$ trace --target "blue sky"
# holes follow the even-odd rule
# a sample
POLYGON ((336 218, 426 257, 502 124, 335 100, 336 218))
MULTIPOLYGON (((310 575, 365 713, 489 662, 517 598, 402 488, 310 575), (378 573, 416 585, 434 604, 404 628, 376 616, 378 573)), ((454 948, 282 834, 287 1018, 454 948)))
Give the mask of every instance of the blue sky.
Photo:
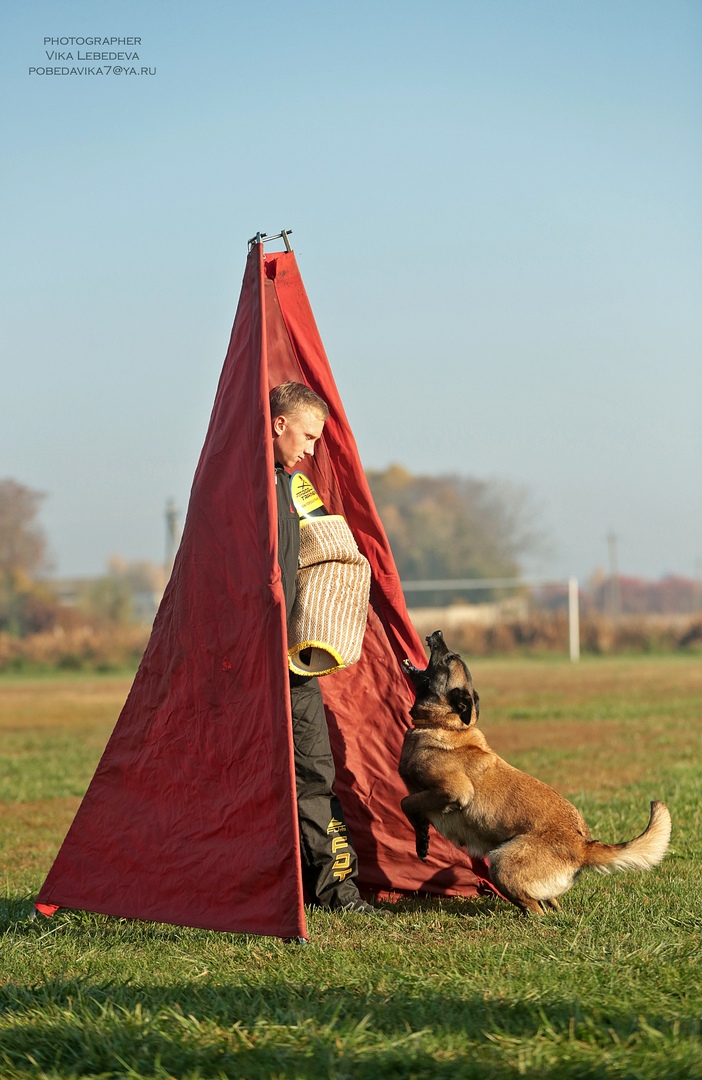
POLYGON ((59 574, 99 573, 111 554, 162 561, 164 549, 163 508, 170 496, 184 509, 231 329, 250 235, 290 227, 299 264, 365 466, 380 468, 397 461, 414 472, 500 477, 527 488, 553 544, 551 555, 526 569, 545 577, 585 576, 607 561, 607 532, 617 533, 620 571, 654 577, 671 572, 693 576, 702 558, 701 166, 702 162, 702 4, 675 0, 516 0, 341 4, 187 0, 26 2, 0 13, 2 328, 0 473, 47 493, 42 515, 59 574), (154 76, 30 76, 29 67, 50 67, 44 36, 140 36, 139 65, 157 69, 154 76))

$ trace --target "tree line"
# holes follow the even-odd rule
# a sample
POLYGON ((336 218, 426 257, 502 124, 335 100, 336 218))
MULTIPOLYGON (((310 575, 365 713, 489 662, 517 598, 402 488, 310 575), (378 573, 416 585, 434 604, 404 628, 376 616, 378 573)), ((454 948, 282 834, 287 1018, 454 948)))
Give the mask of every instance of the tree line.
MULTIPOLYGON (((375 503, 387 534, 400 576, 403 582, 437 580, 519 578, 522 556, 539 548, 543 539, 534 526, 534 515, 526 490, 504 481, 482 480, 460 475, 415 476, 399 465, 392 465, 382 471, 368 470, 367 477, 375 503)), ((456 599, 488 600, 493 591, 453 592, 413 592, 408 596, 413 606, 444 604, 456 599)))
MULTIPOLYGON (((533 516, 526 491, 504 482, 481 480, 460 475, 416 476, 397 464, 384 469, 367 471, 369 485, 403 581, 473 578, 513 578, 519 575, 521 558, 538 545, 539 537, 532 526, 533 516)), ((61 617, 60 607, 46 577, 50 567, 46 534, 38 518, 44 495, 12 479, 0 480, 0 630, 18 637, 52 628, 61 617)), ((121 566, 115 561, 107 575, 87 585, 81 600, 83 614, 104 622, 125 622, 130 617, 130 597, 145 574, 147 564, 121 566)), ((484 600, 488 594, 410 593, 412 606, 446 603, 459 597, 484 600)))

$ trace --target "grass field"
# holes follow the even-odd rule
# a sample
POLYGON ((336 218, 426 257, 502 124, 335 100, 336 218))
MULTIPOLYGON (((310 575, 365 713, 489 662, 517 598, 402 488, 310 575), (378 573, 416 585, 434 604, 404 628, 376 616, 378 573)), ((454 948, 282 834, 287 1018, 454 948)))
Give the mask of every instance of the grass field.
POLYGON ((424 899, 403 900, 384 921, 314 912, 309 914, 310 944, 304 948, 269 939, 220 934, 62 911, 50 920, 29 921, 31 901, 68 827, 129 687, 129 678, 93 675, 0 678, 0 857, 4 878, 0 911, 0 1079, 20 1078, 413 1077, 608 1077, 625 1078, 702 1077, 702 969, 700 943, 702 911, 702 664, 698 658, 590 659, 576 665, 551 660, 479 660, 471 666, 481 698, 482 726, 496 750, 564 792, 583 810, 595 836, 612 841, 630 838, 644 829, 652 797, 667 801, 674 823, 672 849, 662 866, 648 875, 584 876, 563 900, 563 911, 530 921, 498 899, 442 902, 424 899))

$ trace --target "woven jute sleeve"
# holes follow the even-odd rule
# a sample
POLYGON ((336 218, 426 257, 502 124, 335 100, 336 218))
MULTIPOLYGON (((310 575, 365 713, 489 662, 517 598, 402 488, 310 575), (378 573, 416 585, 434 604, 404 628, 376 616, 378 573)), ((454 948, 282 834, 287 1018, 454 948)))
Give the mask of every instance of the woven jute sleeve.
POLYGON ((370 565, 359 551, 350 529, 343 517, 334 515, 312 519, 302 524, 300 534, 300 565, 297 578, 297 596, 288 627, 289 667, 299 674, 327 674, 356 662, 360 657, 366 623, 370 588, 370 565))

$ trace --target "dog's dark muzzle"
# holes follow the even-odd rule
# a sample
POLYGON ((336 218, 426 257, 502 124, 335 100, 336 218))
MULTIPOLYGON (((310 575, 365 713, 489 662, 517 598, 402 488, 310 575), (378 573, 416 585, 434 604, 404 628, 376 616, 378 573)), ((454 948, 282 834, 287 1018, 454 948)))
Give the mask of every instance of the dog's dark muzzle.
POLYGON ((431 658, 431 662, 448 654, 449 650, 444 640, 442 630, 436 630, 425 639, 430 648, 431 658))

